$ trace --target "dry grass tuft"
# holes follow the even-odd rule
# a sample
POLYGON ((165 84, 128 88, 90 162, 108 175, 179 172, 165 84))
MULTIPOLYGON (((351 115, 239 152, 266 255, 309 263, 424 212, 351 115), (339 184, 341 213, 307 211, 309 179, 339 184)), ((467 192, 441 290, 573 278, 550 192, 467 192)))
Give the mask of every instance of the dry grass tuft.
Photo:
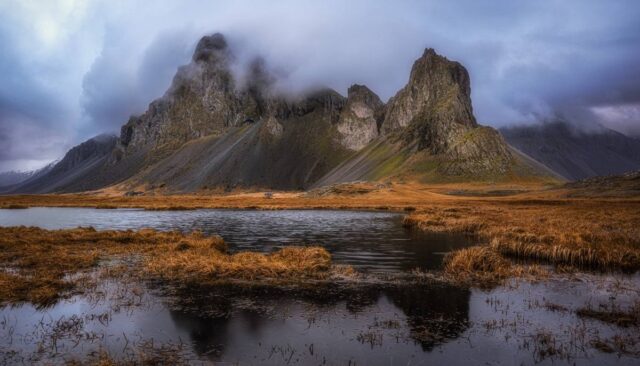
MULTIPOLYGON (((287 247, 270 254, 243 252, 231 255, 227 253, 227 245, 220 236, 206 236, 199 232, 184 234, 177 232, 162 232, 150 229, 134 231, 97 231, 92 228, 82 228, 52 231, 33 227, 0 227, 0 304, 9 303, 30 302, 40 306, 46 306, 56 302, 59 298, 82 289, 77 273, 90 270, 101 264, 107 269, 114 268, 105 272, 112 276, 133 275, 142 278, 158 278, 170 280, 185 280, 201 282, 237 279, 244 280, 272 280, 295 281, 312 278, 326 278, 333 273, 330 254, 324 248, 314 247, 295 248, 287 247), (129 265, 116 264, 112 259, 123 259, 129 265)), ((342 269, 335 274, 341 275, 347 272, 342 269)))
POLYGON ((29 206, 20 204, 10 204, 3 206, 0 208, 7 209, 25 209, 29 208, 29 206))
POLYGON ((315 278, 326 278, 331 267, 331 255, 322 247, 286 247, 270 254, 266 254, 251 252, 244 252, 228 255, 211 245, 192 245, 183 250, 183 244, 177 244, 181 247, 177 252, 170 255, 164 255, 148 257, 144 264, 144 270, 150 274, 167 280, 182 281, 215 281, 223 279, 262 280, 266 279, 285 280, 293 280, 315 278))
POLYGON ((500 284, 505 280, 512 277, 534 276, 539 278, 546 275, 546 272, 538 266, 525 266, 511 263, 491 247, 483 246, 476 246, 463 249, 447 254, 444 260, 444 273, 451 279, 457 282, 476 285, 484 287, 489 287, 500 284))
POLYGON ((636 302, 631 308, 625 310, 612 306, 601 306, 600 308, 596 309, 589 307, 582 308, 577 310, 576 313, 579 317, 596 319, 607 323, 614 324, 621 327, 640 326, 640 302, 636 302))
POLYGON ((95 207, 97 209, 117 209, 118 207, 116 205, 106 204, 100 204, 95 207))
POLYGON ((195 210, 201 208, 199 207, 191 207, 175 205, 170 205, 172 206, 162 206, 150 207, 146 207, 145 210, 150 211, 182 211, 195 210))
POLYGON ((633 248, 626 248, 618 246, 613 246, 609 248, 601 248, 589 246, 579 247, 575 247, 564 245, 551 244, 529 243, 514 241, 505 242, 495 238, 492 242, 491 246, 500 253, 506 256, 517 258, 538 260, 560 265, 567 265, 580 268, 589 268, 607 270, 614 270, 616 269, 629 272, 634 271, 640 268, 640 250, 633 248))

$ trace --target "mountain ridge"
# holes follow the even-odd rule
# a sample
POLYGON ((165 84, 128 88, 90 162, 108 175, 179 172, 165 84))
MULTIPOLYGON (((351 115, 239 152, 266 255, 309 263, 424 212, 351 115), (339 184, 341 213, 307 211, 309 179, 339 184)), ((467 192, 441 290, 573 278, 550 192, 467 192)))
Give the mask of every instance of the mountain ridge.
POLYGON ((414 62, 407 85, 385 104, 365 85, 351 85, 346 97, 331 89, 325 88, 292 97, 281 94, 273 87, 275 80, 262 59, 256 58, 248 67, 245 80, 237 80, 230 68, 236 60, 224 36, 219 33, 203 37, 198 43, 190 63, 179 68, 167 93, 149 104, 149 108, 141 116, 133 116, 123 125, 111 151, 100 150, 104 155, 90 157, 82 169, 91 171, 91 179, 79 183, 84 174, 74 174, 64 169, 70 177, 53 179, 55 184, 47 183, 51 176, 21 187, 16 191, 61 192, 98 189, 117 184, 124 189, 162 189, 166 191, 190 191, 219 187, 226 188, 308 189, 320 182, 330 184, 349 179, 380 179, 403 175, 407 169, 423 180, 436 179, 489 180, 510 179, 515 176, 531 179, 538 177, 549 178, 548 173, 514 155, 497 130, 477 124, 472 110, 469 74, 461 64, 447 59, 429 48, 414 62), (369 169, 340 172, 340 167, 351 166, 353 160, 368 161, 369 169), (417 169, 417 165, 430 167, 417 169))
POLYGON ((633 138, 602 126, 585 131, 573 126, 568 121, 558 120, 539 124, 501 128, 500 131, 509 143, 534 159, 547 166, 569 180, 578 180, 598 176, 616 175, 640 169, 640 139, 633 138))

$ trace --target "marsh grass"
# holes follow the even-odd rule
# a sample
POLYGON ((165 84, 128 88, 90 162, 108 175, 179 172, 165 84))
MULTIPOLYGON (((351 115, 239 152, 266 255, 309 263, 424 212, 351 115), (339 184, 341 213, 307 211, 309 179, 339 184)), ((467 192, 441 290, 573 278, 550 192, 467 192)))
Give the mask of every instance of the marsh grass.
POLYGON ((144 263, 145 271, 157 277, 170 280, 190 282, 217 281, 223 279, 262 280, 287 280, 316 278, 326 278, 331 268, 331 255, 322 247, 286 247, 269 254, 250 252, 242 252, 230 255, 219 249, 225 242, 207 239, 194 239, 189 243, 185 241, 178 243, 171 254, 147 257, 144 263))
POLYGON ((118 207, 116 205, 106 204, 100 204, 95 207, 97 209, 117 209, 118 207))
MULTIPOLYGON (((490 247, 502 256, 516 259, 531 260, 586 269, 632 271, 640 270, 640 206, 636 201, 628 202, 617 201, 605 202, 569 201, 557 202, 550 201, 545 204, 538 202, 507 202, 479 201, 474 205, 436 206, 407 216, 404 220, 404 226, 428 232, 445 232, 465 234, 490 247)), ((482 255, 487 252, 477 251, 475 253, 482 255)))
POLYGON ((29 206, 20 204, 10 204, 3 206, 0 208, 7 209, 25 209, 29 208, 29 206))
POLYGON ((589 318, 612 324, 622 327, 640 326, 640 302, 638 301, 628 309, 621 309, 614 305, 602 305, 597 308, 594 308, 590 306, 578 309, 575 314, 583 318, 589 318))
POLYGON ((453 281, 483 287, 490 287, 501 284, 504 280, 514 277, 526 277, 541 278, 548 275, 547 271, 536 265, 526 265, 516 264, 506 259, 491 247, 483 246, 475 246, 466 248, 447 254, 444 259, 444 272, 447 277, 453 281))
MULTIPOLYGON (((321 247, 287 247, 268 254, 249 252, 229 254, 223 239, 218 236, 206 236, 199 232, 184 234, 177 232, 162 232, 150 229, 119 231, 97 231, 92 228, 83 228, 60 230, 48 230, 31 227, 0 227, 0 304, 9 303, 30 302, 42 307, 53 304, 60 298, 82 290, 91 284, 82 282, 83 276, 78 275, 98 267, 109 268, 102 272, 112 277, 133 276, 139 279, 158 279, 174 281, 210 282, 225 280, 282 281, 298 281, 311 278, 322 279, 334 273, 330 254, 321 247)), ((349 272, 336 266, 335 272, 340 275, 349 272)))
POLYGON ((150 211, 183 211, 196 210, 203 207, 197 206, 192 206, 192 207, 176 205, 172 205, 168 206, 163 206, 145 207, 145 210, 150 211))

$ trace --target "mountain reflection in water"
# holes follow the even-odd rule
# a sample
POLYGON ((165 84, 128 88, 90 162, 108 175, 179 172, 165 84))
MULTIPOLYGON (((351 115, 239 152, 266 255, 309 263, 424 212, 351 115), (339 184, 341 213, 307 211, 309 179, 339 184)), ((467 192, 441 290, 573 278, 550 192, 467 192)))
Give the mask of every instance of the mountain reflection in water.
POLYGON ((177 327, 188 333, 197 353, 215 361, 246 361, 248 354, 252 354, 258 364, 272 363, 278 364, 289 356, 302 364, 322 362, 335 363, 347 362, 346 354, 368 364, 385 364, 384 360, 407 360, 459 336, 468 327, 469 289, 434 284, 407 286, 369 286, 358 288, 332 288, 327 285, 317 288, 293 292, 263 288, 255 289, 240 289, 227 286, 208 293, 193 290, 174 294, 178 300, 170 314, 177 327))

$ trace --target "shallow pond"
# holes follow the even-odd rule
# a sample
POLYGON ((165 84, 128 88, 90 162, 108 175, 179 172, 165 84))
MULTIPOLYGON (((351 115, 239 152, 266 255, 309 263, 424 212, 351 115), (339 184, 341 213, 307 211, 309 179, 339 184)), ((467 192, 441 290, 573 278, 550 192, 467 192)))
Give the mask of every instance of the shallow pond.
POLYGON ((259 210, 217 210, 207 209, 187 211, 147 211, 139 209, 123 209, 111 210, 87 208, 30 208, 19 210, 0 210, 0 226, 37 226, 48 229, 71 228, 82 226, 91 226, 97 229, 137 229, 148 227, 164 230, 178 230, 185 231, 200 230, 207 234, 221 235, 229 245, 231 250, 251 250, 270 251, 282 245, 321 245, 331 252, 334 262, 353 265, 357 268, 378 271, 390 271, 418 269, 438 269, 445 253, 470 244, 463 236, 418 234, 402 227, 403 214, 391 212, 356 211, 304 210, 263 211, 259 210))
MULTIPOLYGON (((586 306, 597 308, 614 302, 621 307, 632 306, 639 297, 639 276, 623 276, 582 274, 552 278, 542 283, 516 282, 488 291, 458 287, 429 281, 406 284, 401 281, 385 281, 362 284, 317 285, 295 289, 226 286, 213 289, 168 289, 151 284, 103 281, 89 294, 74 296, 46 309, 37 309, 28 304, 0 307, 0 364, 62 363, 75 359, 95 358, 104 351, 123 360, 179 357, 192 363, 235 365, 389 365, 549 364, 636 365, 640 362, 638 327, 622 328, 589 318, 579 318, 575 311, 586 306)), ((0 210, 0 226, 31 225, 52 228, 91 226, 101 229, 153 227, 160 229, 198 230, 222 235, 232 248, 270 250, 280 245, 312 243, 325 246, 339 263, 348 263, 372 272, 399 275, 413 268, 438 269, 443 253, 470 244, 460 237, 414 235, 401 226, 401 214, 389 212, 204 210, 172 212, 163 211, 32 208, 25 210, 0 210)))

